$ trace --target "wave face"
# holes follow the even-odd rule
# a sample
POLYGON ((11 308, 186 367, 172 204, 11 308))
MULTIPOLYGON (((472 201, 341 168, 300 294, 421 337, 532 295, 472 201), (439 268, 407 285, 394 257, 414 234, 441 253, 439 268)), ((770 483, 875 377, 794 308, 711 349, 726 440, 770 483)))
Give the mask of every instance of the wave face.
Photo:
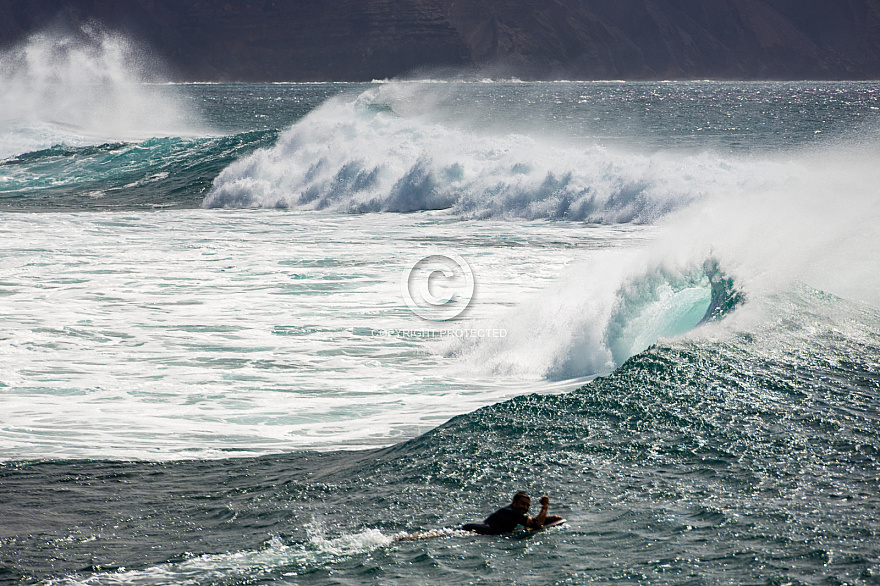
POLYGON ((199 111, 173 86, 161 85, 162 68, 148 52, 125 37, 93 26, 69 33, 46 32, 35 34, 22 44, 0 54, 0 207, 16 209, 55 209, 151 207, 192 207, 217 171, 237 157, 242 143, 252 142, 249 136, 205 139, 210 132, 199 111))
POLYGON ((219 171, 258 148, 268 147, 276 141, 279 128, 289 124, 341 89, 323 86, 301 91, 290 87, 275 89, 270 100, 251 87, 217 90, 214 86, 172 85, 163 82, 165 72, 153 53, 124 36, 104 30, 96 25, 71 32, 45 31, 0 54, 0 208, 15 210, 110 210, 176 208, 198 208, 219 171), (255 114, 255 105, 263 107, 255 114))
POLYGON ((256 131, 227 136, 196 138, 176 137, 154 138, 138 142, 117 142, 83 146, 60 145, 11 157, 0 162, 0 208, 23 210, 71 210, 84 209, 99 210, 175 208, 191 208, 198 205, 217 173, 227 165, 258 147, 270 144, 276 136, 275 131, 256 131))

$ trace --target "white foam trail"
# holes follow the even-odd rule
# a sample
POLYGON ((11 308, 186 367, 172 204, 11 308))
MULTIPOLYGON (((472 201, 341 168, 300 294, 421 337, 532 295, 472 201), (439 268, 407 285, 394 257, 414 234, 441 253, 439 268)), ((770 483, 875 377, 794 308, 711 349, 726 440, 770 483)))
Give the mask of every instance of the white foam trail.
POLYGON ((139 570, 122 568, 113 572, 102 572, 86 577, 71 577, 48 581, 47 585, 127 585, 148 584, 152 585, 207 584, 227 581, 235 577, 247 581, 256 581, 280 577, 293 578, 300 573, 341 561, 355 555, 366 553, 392 544, 395 540, 375 529, 368 529, 357 533, 328 538, 323 535, 323 530, 313 531, 307 543, 288 545, 276 537, 272 537, 262 549, 217 554, 194 556, 181 562, 163 564, 139 570))
POLYGON ((194 109, 187 105, 174 87, 149 84, 161 80, 155 60, 149 53, 122 35, 86 27, 74 34, 43 32, 33 35, 21 44, 0 54, 0 158, 54 146, 60 143, 76 145, 115 141, 134 141, 152 137, 201 135, 205 133, 202 123, 194 109))

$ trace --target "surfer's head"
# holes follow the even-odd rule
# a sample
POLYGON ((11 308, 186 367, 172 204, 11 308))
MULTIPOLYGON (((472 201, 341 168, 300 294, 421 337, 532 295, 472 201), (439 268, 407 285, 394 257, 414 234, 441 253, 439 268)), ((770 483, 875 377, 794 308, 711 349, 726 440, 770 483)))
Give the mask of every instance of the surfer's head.
POLYGON ((526 513, 529 511, 531 502, 530 497, 527 493, 523 491, 518 491, 513 497, 512 503, 511 507, 516 510, 526 513))

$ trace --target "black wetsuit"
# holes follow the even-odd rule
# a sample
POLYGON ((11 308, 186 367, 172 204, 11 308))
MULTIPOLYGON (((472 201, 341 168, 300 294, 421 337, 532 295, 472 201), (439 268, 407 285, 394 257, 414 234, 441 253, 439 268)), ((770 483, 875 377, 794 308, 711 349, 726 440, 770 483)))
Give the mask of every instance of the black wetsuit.
POLYGON ((519 511, 514 510, 511 505, 501 509, 490 515, 483 523, 475 524, 468 524, 463 526, 462 530, 474 532, 485 535, 495 535, 513 532, 518 525, 527 525, 528 519, 527 515, 519 511))

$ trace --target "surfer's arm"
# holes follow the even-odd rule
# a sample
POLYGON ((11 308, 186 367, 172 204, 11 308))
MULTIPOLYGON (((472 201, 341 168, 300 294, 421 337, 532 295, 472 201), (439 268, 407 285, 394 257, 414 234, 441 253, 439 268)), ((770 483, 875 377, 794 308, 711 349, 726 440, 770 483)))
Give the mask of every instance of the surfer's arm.
POLYGON ((540 500, 541 507, 541 511, 537 516, 533 518, 529 517, 529 526, 536 529, 540 529, 543 525, 547 516, 549 504, 549 498, 546 496, 542 496, 540 500))

